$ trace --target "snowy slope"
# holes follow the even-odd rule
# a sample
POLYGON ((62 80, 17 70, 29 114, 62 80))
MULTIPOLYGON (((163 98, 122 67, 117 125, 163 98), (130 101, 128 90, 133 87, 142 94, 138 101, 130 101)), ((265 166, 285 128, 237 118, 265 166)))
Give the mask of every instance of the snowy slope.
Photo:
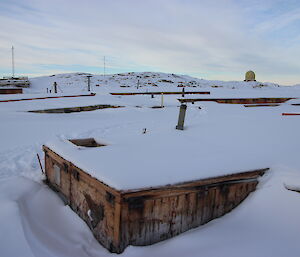
POLYGON ((50 89, 54 82, 57 82, 59 87, 59 91, 68 92, 74 92, 74 89, 80 91, 87 91, 87 75, 91 75, 91 86, 93 91, 104 91, 108 85, 110 90, 115 90, 126 89, 124 90, 136 89, 137 87, 155 91, 159 86, 160 90, 175 89, 183 86, 189 88, 227 88, 231 89, 246 88, 264 88, 266 87, 271 88, 280 86, 273 83, 230 81, 226 82, 222 81, 207 80, 195 78, 185 75, 149 72, 132 72, 130 73, 126 73, 107 75, 94 75, 87 73, 78 73, 60 74, 42 77, 38 77, 30 79, 31 87, 27 92, 46 92, 47 87, 50 89))
MULTIPOLYGON (((159 73, 132 73, 128 74, 100 76, 92 76, 92 90, 97 96, 89 97, 50 99, 19 102, 0 103, 0 252, 1 257, 16 256, 70 257, 89 256, 112 256, 93 237, 87 226, 56 195, 41 182, 43 178, 35 153, 43 156, 41 148, 42 144, 73 138, 94 137, 112 145, 125 147, 121 157, 135 158, 138 154, 143 159, 138 160, 137 170, 147 170, 147 159, 156 156, 153 152, 159 146, 169 163, 157 163, 157 170, 162 169, 178 170, 173 175, 169 173, 169 181, 183 180, 194 167, 196 162, 190 161, 186 163, 187 171, 178 164, 177 152, 184 151, 188 158, 198 158, 197 162, 202 164, 200 172, 222 172, 231 170, 235 165, 245 169, 267 165, 272 169, 261 182, 257 191, 252 194, 238 207, 230 213, 203 226, 166 241, 148 247, 128 247, 121 256, 200 256, 253 256, 270 257, 299 256, 300 249, 298 237, 300 226, 300 195, 285 188, 300 188, 299 130, 300 126, 300 116, 284 117, 281 112, 300 112, 300 108, 289 103, 300 103, 300 99, 295 99, 276 107, 248 108, 238 105, 227 105, 208 102, 188 105, 185 131, 175 131, 178 116, 179 96, 164 96, 164 108, 158 110, 149 107, 161 104, 161 97, 139 96, 111 96, 109 92, 181 90, 181 84, 197 81, 185 90, 209 90, 211 95, 201 97, 300 97, 300 87, 282 87, 272 84, 262 87, 255 87, 258 83, 206 81, 185 76, 159 73), (124 108, 65 114, 48 114, 28 113, 27 110, 91 105, 94 104, 113 104, 125 106, 124 108), (136 145, 149 143, 151 147, 146 152, 128 151, 126 145, 131 140, 136 145), (168 150, 167 145, 175 140, 179 140, 178 146, 168 150), (147 134, 142 134, 143 128, 147 128, 147 134), (138 79, 141 87, 136 89, 138 79)), ((25 94, 0 96, 0 99, 25 98, 41 96, 54 96, 45 92, 56 81, 63 94, 87 93, 86 74, 81 75, 77 73, 43 77, 31 79, 32 87, 25 90, 25 94)), ((120 174, 118 183, 141 183, 143 176, 136 182, 132 175, 120 174)), ((107 149, 107 166, 113 157, 115 170, 121 165, 117 155, 107 149)), ((153 183, 157 176, 148 172, 147 183, 153 183)))

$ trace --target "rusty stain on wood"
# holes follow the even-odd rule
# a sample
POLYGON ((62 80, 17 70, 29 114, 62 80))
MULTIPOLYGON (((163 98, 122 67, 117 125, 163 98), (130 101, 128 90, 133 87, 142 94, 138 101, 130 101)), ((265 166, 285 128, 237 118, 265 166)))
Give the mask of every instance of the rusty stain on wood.
POLYGON ((45 157, 45 166, 47 182, 51 188, 63 195, 70 206, 88 225, 99 242, 111 252, 120 253, 129 245, 143 246, 159 242, 206 223, 227 213, 243 201, 249 194, 255 190, 258 183, 258 177, 263 175, 268 169, 261 169, 224 176, 184 182, 167 186, 121 191, 113 188, 98 180, 55 153, 49 148, 44 145, 45 157), (53 164, 61 167, 60 179, 61 185, 55 185, 53 164), (79 177, 73 175, 75 170, 79 177))
POLYGON ((23 93, 23 89, 21 88, 0 88, 0 94, 21 94, 23 93))
POLYGON ((282 113, 282 116, 296 116, 300 115, 300 113, 282 113))

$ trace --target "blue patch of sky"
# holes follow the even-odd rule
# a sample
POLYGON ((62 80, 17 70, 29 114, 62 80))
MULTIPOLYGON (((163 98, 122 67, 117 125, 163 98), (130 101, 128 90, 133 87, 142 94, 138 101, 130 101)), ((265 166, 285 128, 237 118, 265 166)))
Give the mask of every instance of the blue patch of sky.
POLYGON ((278 44, 282 46, 286 46, 287 47, 293 45, 299 45, 299 41, 300 40, 296 41, 294 39, 299 36, 300 28, 300 19, 295 21, 294 21, 287 26, 280 29, 278 29, 271 32, 273 33, 268 33, 268 36, 269 40, 273 40, 278 44))
POLYGON ((50 26, 54 26, 52 23, 45 19, 43 11, 35 8, 21 1, 1 0, 0 3, 0 15, 5 17, 12 18, 16 20, 30 24, 43 25, 50 26))
POLYGON ((245 21, 248 22, 253 25, 254 24, 258 24, 272 19, 278 16, 282 15, 286 13, 300 8, 300 1, 298 0, 284 0, 266 1, 266 3, 263 2, 265 1, 256 1, 240 0, 236 0, 235 2, 240 8, 246 12, 247 16, 245 17, 245 21))
POLYGON ((26 1, 24 1, 25 3, 19 0, 1 0, 0 3, 0 8, 1 6, 0 12, 7 10, 12 10, 12 8, 17 6, 25 10, 30 11, 37 11, 37 9, 33 7, 28 5, 29 4, 26 4, 25 5, 26 1))
POLYGON ((12 70, 7 68, 0 68, 0 72, 1 76, 6 76, 11 74, 12 72, 12 70))
POLYGON ((300 44, 295 38, 297 38, 300 30, 300 19, 296 19, 289 21, 284 24, 284 19, 288 19, 289 15, 293 15, 295 10, 300 10, 300 0, 287 0, 259 1, 251 1, 241 0, 236 2, 237 6, 238 4, 243 11, 244 9, 246 14, 245 23, 250 33, 256 33, 256 29, 259 29, 261 25, 274 23, 273 27, 269 25, 269 29, 263 30, 263 34, 259 35, 263 38, 269 41, 273 41, 273 44, 279 46, 284 47, 300 44), (281 22, 282 20, 284 25, 276 27, 277 23, 281 22))

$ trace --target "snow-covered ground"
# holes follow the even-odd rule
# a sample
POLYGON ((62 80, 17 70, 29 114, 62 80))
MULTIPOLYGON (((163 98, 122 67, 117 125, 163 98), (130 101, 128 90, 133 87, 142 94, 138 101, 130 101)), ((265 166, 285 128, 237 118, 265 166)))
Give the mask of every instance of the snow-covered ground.
MULTIPOLYGON (((275 107, 246 108, 242 105, 228 105, 211 102, 188 104, 184 131, 175 130, 178 117, 179 103, 176 99, 182 96, 164 96, 164 108, 158 109, 150 108, 161 104, 161 96, 152 97, 148 95, 134 96, 111 96, 109 92, 181 91, 184 84, 186 91, 210 91, 212 95, 186 96, 186 98, 265 97, 300 97, 300 86, 281 87, 273 83, 208 81, 174 74, 152 73, 131 73, 102 76, 92 76, 91 87, 97 96, 53 99, 0 103, 0 256, 70 257, 83 256, 108 256, 112 255, 97 242, 83 221, 46 186, 41 182, 43 178, 36 155, 44 156, 41 149, 42 144, 73 138, 93 137, 121 148, 114 154, 109 152, 109 146, 105 151, 105 165, 109 166, 110 161, 115 171, 122 166, 120 159, 136 160, 137 165, 131 170, 140 172, 139 176, 114 173, 115 179, 103 173, 103 179, 112 179, 111 183, 123 187, 146 186, 191 179, 198 175, 194 165, 198 164, 199 177, 231 171, 270 167, 270 172, 263 178, 256 191, 239 206, 230 213, 203 226, 157 244, 145 247, 128 247, 121 256, 215 256, 299 256, 300 248, 298 241, 298 235, 300 228, 300 194, 286 189, 288 187, 294 189, 300 188, 299 130, 300 126, 300 116, 281 116, 283 112, 300 112, 300 106, 294 106, 290 103, 300 103, 300 99, 295 99, 275 107), (26 112, 32 110, 91 105, 96 104, 109 104, 125 106, 123 108, 64 114, 40 114, 26 112), (183 166, 178 157, 181 151, 188 158, 183 166), (129 141, 144 150, 135 149, 125 148, 129 141), (166 180, 159 180, 156 175, 167 172, 166 180), (146 143, 150 147, 145 151, 143 147, 146 143), (142 133, 145 127, 148 133, 142 133)), ((60 95, 87 93, 87 74, 78 73, 57 75, 30 79, 32 87, 24 90, 24 95, 1 95, 0 100, 49 96, 54 96, 46 92, 46 88, 50 89, 54 81, 58 83, 60 95)))

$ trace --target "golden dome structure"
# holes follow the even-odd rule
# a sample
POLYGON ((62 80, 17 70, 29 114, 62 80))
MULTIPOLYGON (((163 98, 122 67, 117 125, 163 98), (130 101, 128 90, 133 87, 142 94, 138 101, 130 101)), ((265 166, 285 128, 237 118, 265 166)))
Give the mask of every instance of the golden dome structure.
POLYGON ((247 82, 250 81, 256 81, 255 78, 255 73, 254 72, 250 70, 251 71, 247 71, 245 75, 245 80, 243 80, 247 82))

